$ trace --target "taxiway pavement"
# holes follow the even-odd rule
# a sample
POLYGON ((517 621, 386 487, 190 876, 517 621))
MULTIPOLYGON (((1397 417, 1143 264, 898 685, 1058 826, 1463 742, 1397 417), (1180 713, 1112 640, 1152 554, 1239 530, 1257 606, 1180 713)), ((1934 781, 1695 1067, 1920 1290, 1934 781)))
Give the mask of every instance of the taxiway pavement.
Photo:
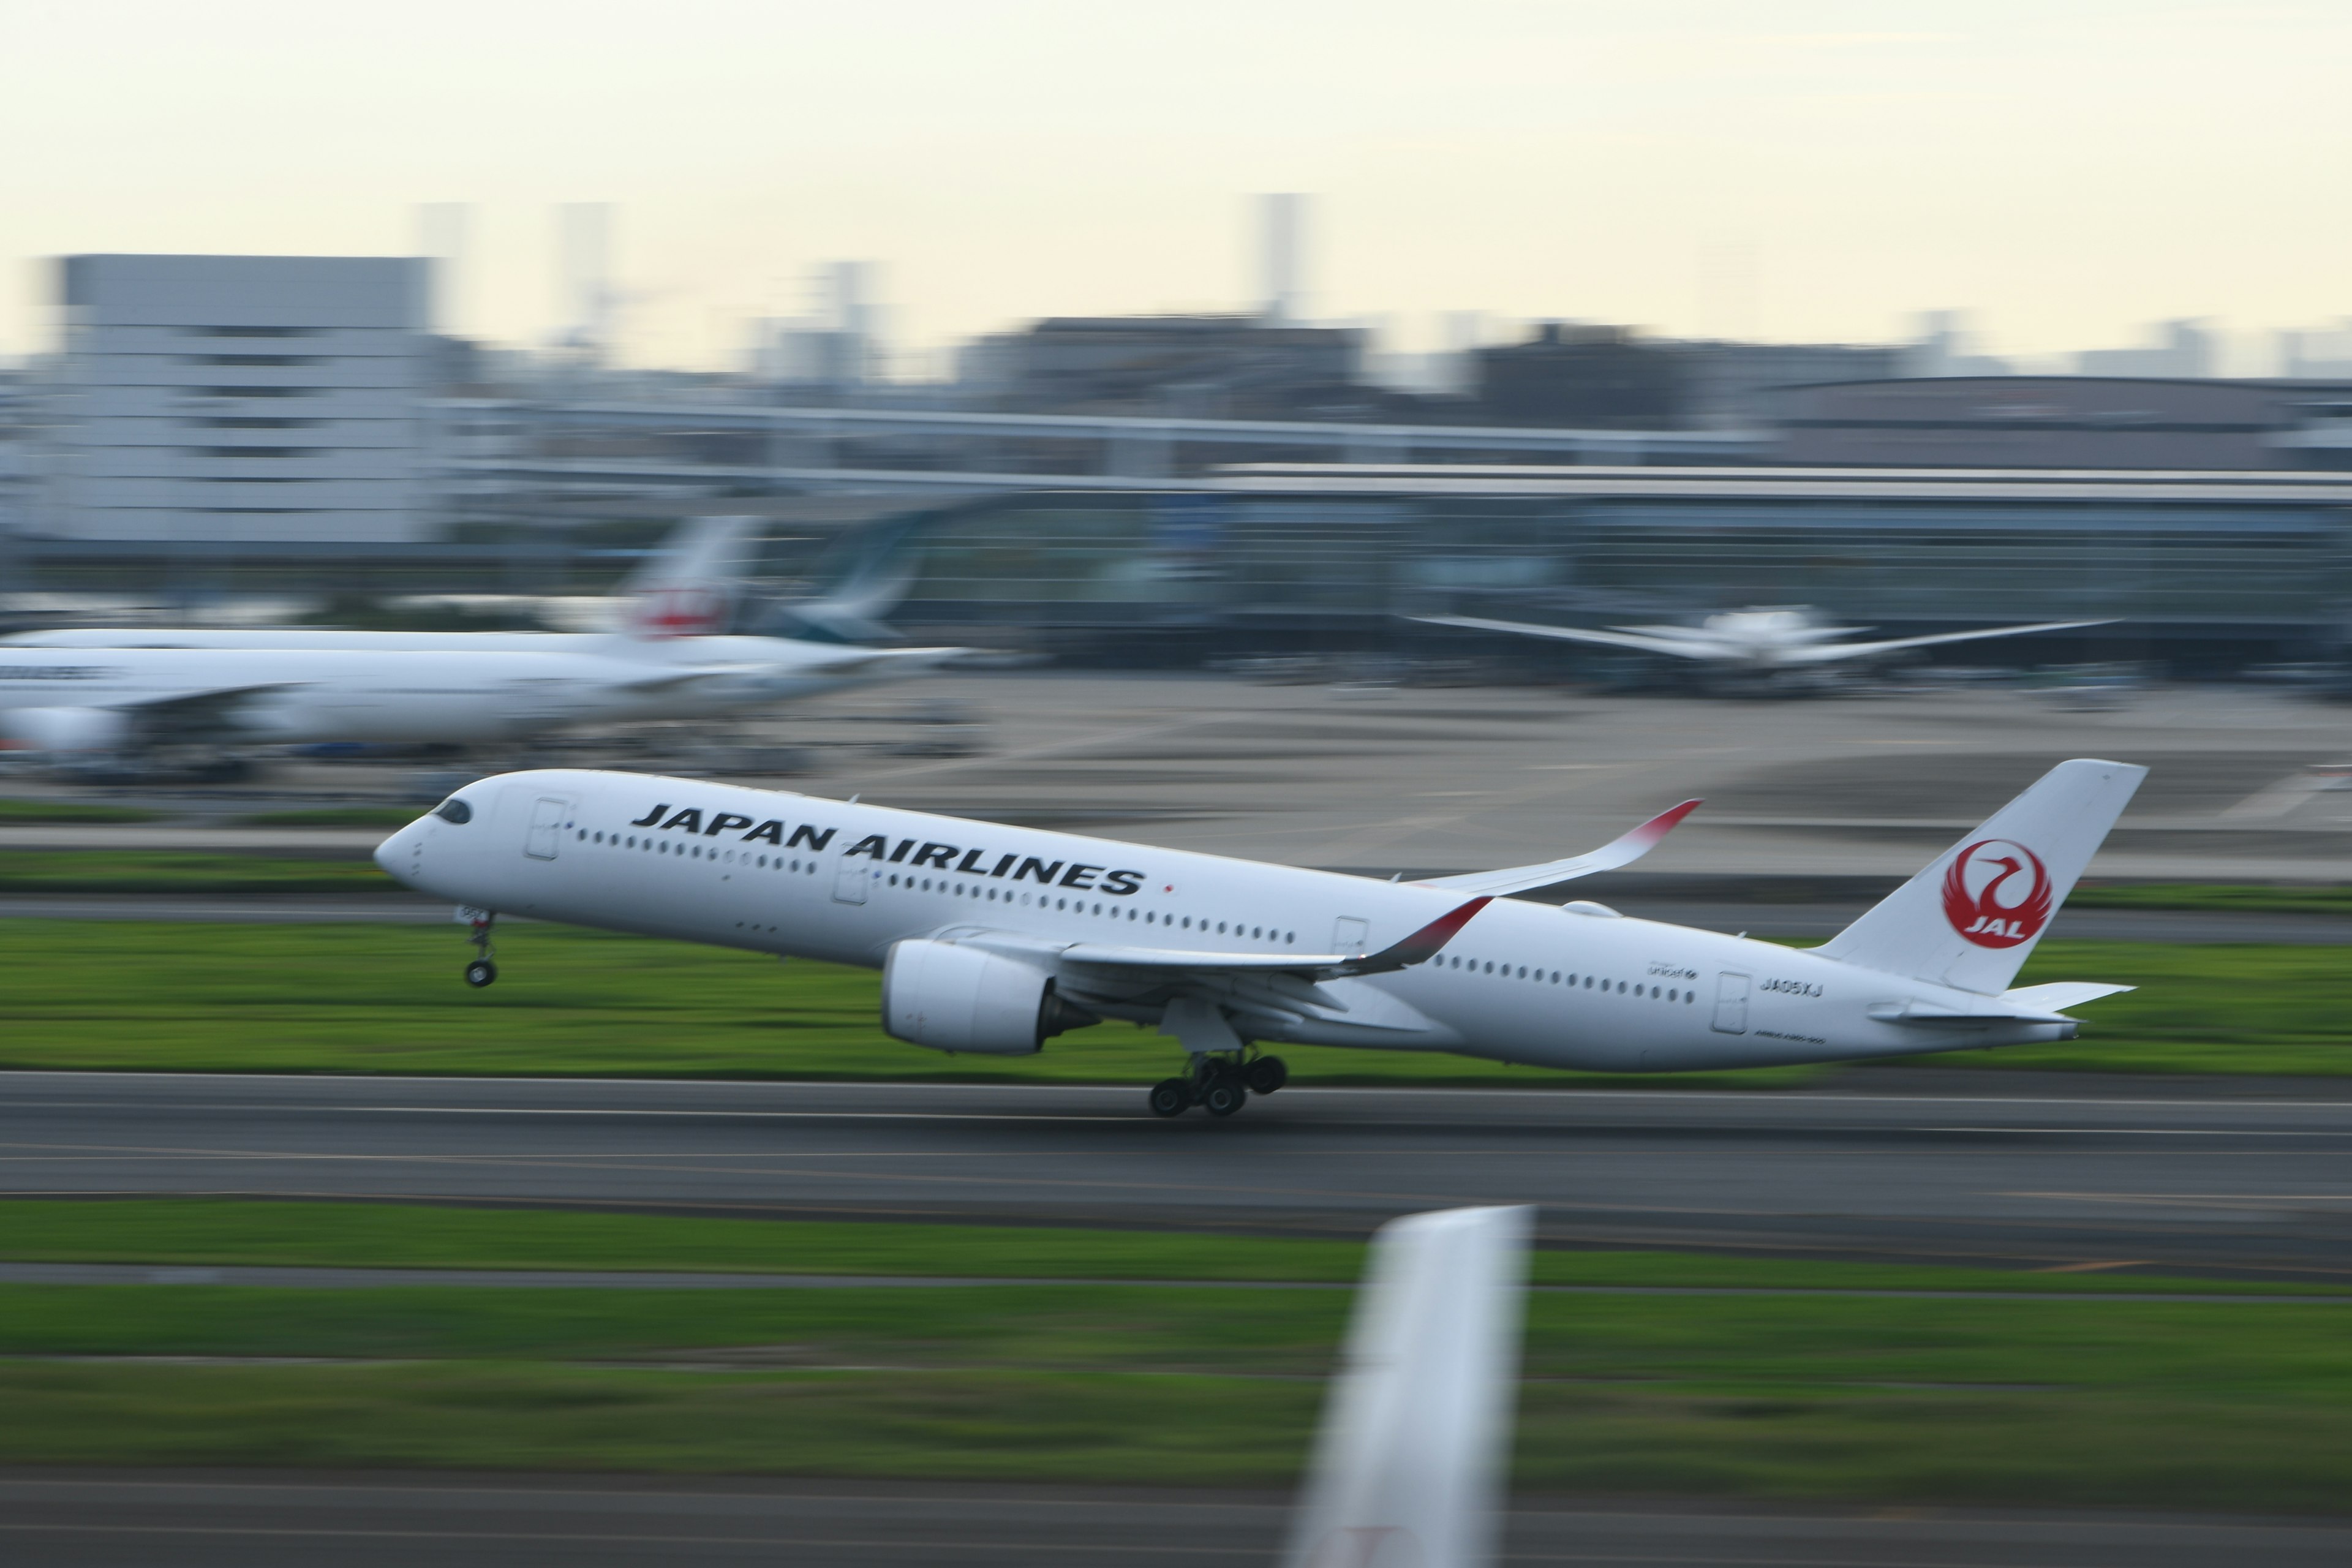
MULTIPOLYGON (((123 1568, 168 1562, 181 1568, 260 1568, 332 1562, 349 1568, 562 1564, 568 1568, 788 1563, 874 1568, 953 1563, 996 1565, 1274 1563, 1282 1546, 1290 1500, 1281 1493, 970 1484, 586 1477, 328 1476, 290 1472, 0 1472, 0 1554, 21 1568, 123 1568)), ((1605 1568, 1666 1563, 1945 1568, 2187 1568, 2225 1563, 2317 1568, 2352 1552, 2352 1528, 2337 1521, 1990 1510, 1804 1510, 1747 1507, 1560 1504, 1521 1499, 1506 1527, 1505 1561, 1605 1568)))
POLYGON ((563 1205, 654 1212, 1052 1223, 1353 1236, 1410 1210, 1487 1201, 1538 1204, 1543 1242, 2071 1268, 2138 1268, 2285 1279, 2352 1280, 2352 1090, 2309 1085, 2034 1084, 2031 1076, 1885 1072, 1832 1091, 1288 1089, 1228 1119, 1151 1120, 1138 1089, 978 1085, 318 1078, 17 1073, 0 1078, 0 1191, 16 1194, 211 1194, 563 1205))

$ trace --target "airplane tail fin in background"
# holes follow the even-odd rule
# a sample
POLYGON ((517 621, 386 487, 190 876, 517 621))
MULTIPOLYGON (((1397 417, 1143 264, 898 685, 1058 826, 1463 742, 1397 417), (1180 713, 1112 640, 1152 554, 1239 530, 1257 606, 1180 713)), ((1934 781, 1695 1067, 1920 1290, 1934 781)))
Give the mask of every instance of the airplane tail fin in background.
POLYGON ((615 590, 625 602, 620 626, 625 635, 634 638, 659 639, 724 634, 732 622, 750 552, 751 531, 764 520, 748 516, 688 518, 669 538, 663 552, 639 568, 615 590))
POLYGON ((2008 987, 2148 771, 2144 766, 2079 758, 2060 763, 1966 837, 1815 952, 1841 962, 1986 994, 1999 994, 2008 987))
POLYGON ((1285 1568, 1354 1568, 1366 1564, 1482 1568, 1493 1562, 1517 1380, 1526 1258, 1534 1210, 1518 1206, 1467 1208, 1407 1215, 1377 1232, 1353 1312, 1341 1371, 1331 1385, 1309 1475, 1296 1512, 1285 1568))

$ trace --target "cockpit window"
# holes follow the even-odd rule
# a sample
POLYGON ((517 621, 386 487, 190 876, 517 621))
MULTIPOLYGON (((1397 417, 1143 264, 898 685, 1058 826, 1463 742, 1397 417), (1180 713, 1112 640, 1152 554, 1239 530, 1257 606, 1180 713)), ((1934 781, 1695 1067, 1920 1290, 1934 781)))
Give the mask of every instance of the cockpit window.
POLYGON ((470 805, 463 798, 452 797, 436 808, 433 815, 455 825, 462 825, 470 821, 473 814, 470 805))

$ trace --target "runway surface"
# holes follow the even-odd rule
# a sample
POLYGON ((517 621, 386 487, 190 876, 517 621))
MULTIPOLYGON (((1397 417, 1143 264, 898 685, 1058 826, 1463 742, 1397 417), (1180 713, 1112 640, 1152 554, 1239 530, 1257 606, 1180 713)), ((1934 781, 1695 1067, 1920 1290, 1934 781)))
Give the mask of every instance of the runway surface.
POLYGON ((1966 1262, 2031 1268, 2135 1267, 2281 1279, 2352 1279, 2352 1097, 2306 1085, 2221 1093, 2194 1084, 2083 1091, 2080 1078, 2039 1087, 2026 1075, 1941 1074, 1858 1092, 1285 1090, 1227 1121, 1150 1119, 1139 1090, 1056 1087, 258 1078, 23 1073, 0 1077, 0 1189, 14 1194, 222 1194, 571 1205, 659 1212, 1033 1222, 1352 1236, 1410 1209, 1491 1201, 1537 1203, 1545 1243, 1966 1262))
MULTIPOLYGON (((1274 1563, 1282 1545, 1290 1500, 1280 1494, 983 1485, 679 1479, 642 1477, 348 1477, 240 1472, 60 1472, 0 1471, 0 1555, 25 1568, 128 1568, 168 1562, 178 1568, 299 1564, 570 1565, 790 1563, 898 1568, 948 1562, 986 1565, 1274 1563)), ((1591 1565, 1824 1564, 1829 1567, 2200 1568, 2213 1563, 2336 1564, 2352 1550, 2352 1528, 2335 1521, 2127 1514, 1935 1510, 1811 1512, 1759 1509, 1545 1504, 1523 1500, 1509 1518, 1504 1561, 1591 1565)))

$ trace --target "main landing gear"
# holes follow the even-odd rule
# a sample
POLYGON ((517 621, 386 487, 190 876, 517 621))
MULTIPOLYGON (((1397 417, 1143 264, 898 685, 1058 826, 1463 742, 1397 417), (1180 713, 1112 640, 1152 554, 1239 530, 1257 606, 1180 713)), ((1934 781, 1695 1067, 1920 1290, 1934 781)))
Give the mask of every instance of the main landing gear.
POLYGON ((466 984, 474 988, 487 987, 496 981, 498 971, 494 959, 491 937, 492 927, 496 917, 494 911, 476 911, 470 925, 469 941, 477 951, 477 956, 465 966, 464 974, 466 984))
POLYGON ((1251 1094, 1266 1095, 1276 1092, 1287 1081, 1286 1067, 1278 1057, 1264 1056, 1245 1060, 1237 1053, 1223 1055, 1202 1053, 1194 1056, 1191 1075, 1162 1079, 1149 1091, 1148 1103, 1152 1113, 1164 1119, 1179 1116, 1195 1103, 1220 1119, 1240 1110, 1251 1094))

